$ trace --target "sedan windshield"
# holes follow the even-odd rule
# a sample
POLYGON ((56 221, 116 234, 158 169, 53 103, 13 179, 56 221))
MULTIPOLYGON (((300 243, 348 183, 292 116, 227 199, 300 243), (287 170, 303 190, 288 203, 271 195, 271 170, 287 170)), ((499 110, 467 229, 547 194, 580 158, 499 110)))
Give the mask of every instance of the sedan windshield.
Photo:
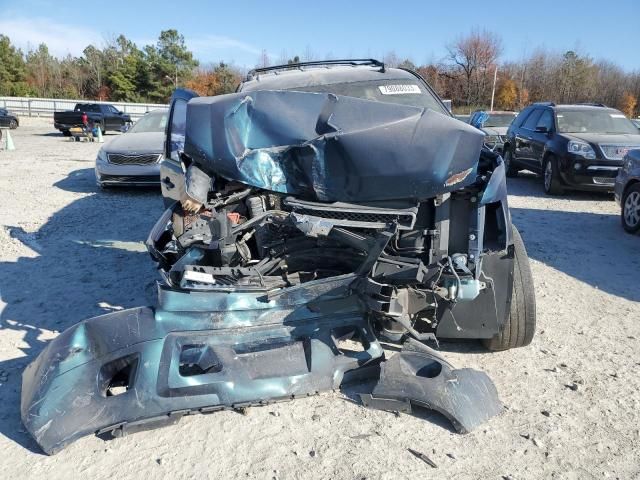
POLYGON ((129 133, 160 132, 164 132, 166 127, 168 112, 166 111, 155 111, 147 114, 138 120, 135 124, 129 131, 129 133))
POLYGON ((511 113, 499 114, 491 113, 488 118, 483 125, 483 127, 508 127, 512 122, 516 116, 516 113, 511 113))
POLYGON ((431 109, 448 115, 449 113, 432 94, 419 81, 401 80, 377 80, 319 85, 295 87, 288 90, 312 92, 323 92, 388 103, 392 103, 431 109))
POLYGON ((556 115, 557 119, 558 131, 561 133, 587 133, 610 134, 638 134, 638 130, 628 118, 623 114, 615 110, 609 110, 589 109, 587 110, 570 110, 558 111, 556 115))

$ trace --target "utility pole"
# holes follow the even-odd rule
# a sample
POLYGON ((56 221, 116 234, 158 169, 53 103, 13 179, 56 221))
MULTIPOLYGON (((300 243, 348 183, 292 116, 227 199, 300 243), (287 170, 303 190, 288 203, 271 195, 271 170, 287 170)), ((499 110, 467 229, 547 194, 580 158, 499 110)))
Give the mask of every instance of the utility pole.
POLYGON ((494 101, 495 93, 497 78, 497 72, 498 68, 497 64, 496 64, 494 72, 494 76, 493 83, 491 101, 490 111, 493 111, 494 105, 494 101))

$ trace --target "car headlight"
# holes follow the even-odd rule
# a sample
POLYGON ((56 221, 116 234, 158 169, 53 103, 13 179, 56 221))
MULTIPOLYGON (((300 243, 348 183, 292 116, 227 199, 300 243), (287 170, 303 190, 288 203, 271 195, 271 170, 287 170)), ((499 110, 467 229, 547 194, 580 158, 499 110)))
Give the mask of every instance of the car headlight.
POLYGON ((97 157, 98 161, 99 161, 107 163, 108 161, 107 157, 107 153, 102 149, 100 149, 97 157))
POLYGON ((569 141, 568 146, 568 152, 581 156, 587 159, 596 159, 596 154, 592 147, 587 143, 579 141, 569 141))

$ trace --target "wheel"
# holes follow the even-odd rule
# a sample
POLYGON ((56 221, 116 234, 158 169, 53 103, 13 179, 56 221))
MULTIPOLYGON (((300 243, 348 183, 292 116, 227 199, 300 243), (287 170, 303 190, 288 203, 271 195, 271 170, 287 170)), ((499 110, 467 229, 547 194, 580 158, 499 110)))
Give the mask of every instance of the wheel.
POLYGON ((71 132, 68 130, 62 130, 62 132, 63 136, 68 137, 72 136, 71 135, 71 132))
POLYGON ((637 233, 640 229, 640 183, 636 183, 627 188, 627 189, 622 200, 621 219, 623 228, 630 233, 637 233))
POLYGON ((557 160, 553 155, 549 155, 545 160, 544 167, 543 181, 545 193, 549 195, 560 195, 564 193, 564 190, 560 182, 557 160))
POLYGON ((513 226, 514 248, 514 266, 511 302, 509 316, 499 333, 491 339, 484 339, 483 344, 489 351, 502 351, 527 345, 531 343, 535 332, 536 322, 536 310, 534 286, 527 253, 522 239, 517 229, 513 226))
POLYGON ((518 175, 519 170, 513 166, 512 159, 512 154, 511 152, 508 148, 504 154, 503 159, 505 164, 506 176, 511 178, 519 176, 518 175))
POLYGON ((9 126, 10 129, 16 129, 18 126, 18 124, 16 120, 11 120, 9 126))

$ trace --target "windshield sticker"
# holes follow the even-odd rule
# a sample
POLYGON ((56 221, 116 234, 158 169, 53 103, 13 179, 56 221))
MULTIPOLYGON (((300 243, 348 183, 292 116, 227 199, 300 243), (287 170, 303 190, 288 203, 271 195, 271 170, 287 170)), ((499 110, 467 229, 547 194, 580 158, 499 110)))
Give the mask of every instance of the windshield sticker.
POLYGON ((624 114, 610 114, 610 117, 613 118, 626 118, 624 114))
POLYGON ((412 84, 406 84, 402 85, 382 85, 378 86, 380 92, 384 95, 414 94, 421 94, 421 91, 418 85, 412 84))

